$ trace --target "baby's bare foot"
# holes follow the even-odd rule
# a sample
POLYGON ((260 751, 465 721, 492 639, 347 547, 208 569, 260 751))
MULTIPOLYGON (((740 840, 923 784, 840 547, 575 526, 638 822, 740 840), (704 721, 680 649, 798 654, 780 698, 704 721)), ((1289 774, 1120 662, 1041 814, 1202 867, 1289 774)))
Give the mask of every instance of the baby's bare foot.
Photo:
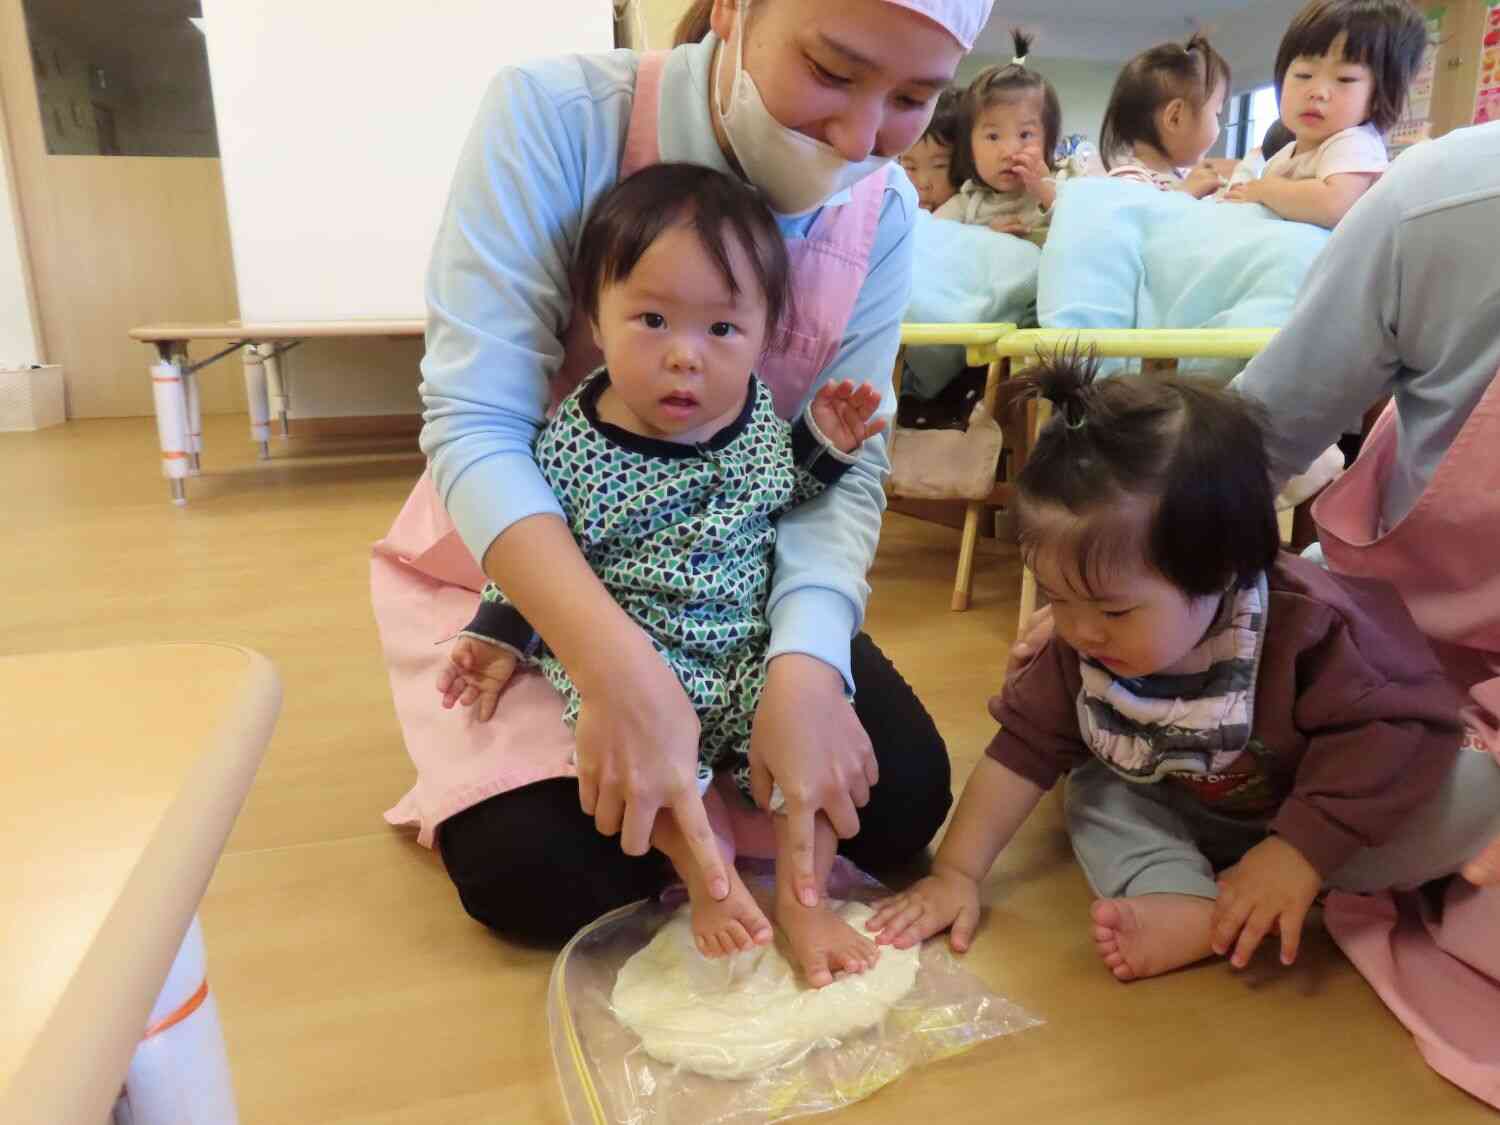
POLYGON ((779 892, 776 903, 776 919, 786 935, 794 963, 800 968, 807 983, 815 988, 822 988, 833 982, 837 973, 861 973, 874 966, 881 954, 876 944, 858 932, 834 912, 826 898, 813 908, 805 907, 789 894, 779 892))
POLYGON ((773 937, 773 931, 769 921, 731 863, 726 868, 731 888, 723 900, 714 900, 705 888, 692 881, 688 883, 692 928, 697 948, 706 957, 717 958, 769 943, 773 937))
POLYGON ((1210 928, 1214 905, 1211 899, 1175 894, 1150 894, 1135 897, 1097 900, 1091 906, 1092 932, 1099 956, 1117 979, 1127 981, 1160 975, 1212 956, 1210 928))

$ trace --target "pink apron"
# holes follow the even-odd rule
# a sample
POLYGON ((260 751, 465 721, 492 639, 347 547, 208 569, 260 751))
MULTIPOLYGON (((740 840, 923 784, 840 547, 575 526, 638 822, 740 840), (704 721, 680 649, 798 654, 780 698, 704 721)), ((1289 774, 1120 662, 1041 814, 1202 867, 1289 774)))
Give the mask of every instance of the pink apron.
MULTIPOLYGON (((1416 622, 1429 637, 1449 673, 1468 693, 1470 704, 1465 714, 1469 752, 1490 752, 1500 761, 1500 376, 1498 372, 1414 507, 1395 527, 1380 533, 1381 492, 1396 457, 1398 436, 1394 403, 1380 416, 1356 465, 1323 493, 1313 508, 1326 560, 1333 572, 1388 580, 1399 589, 1416 622)), ((1329 895, 1324 917, 1335 940, 1412 1034, 1428 1065, 1457 1085, 1500 1109, 1500 887, 1474 888, 1458 877, 1450 883, 1440 910, 1419 894, 1329 895)))
MULTIPOLYGON (((418 842, 431 847, 437 827, 445 818, 492 796, 545 779, 574 775, 572 733, 563 725, 561 700, 540 674, 521 674, 511 680, 491 721, 477 723, 467 709, 442 710, 434 685, 448 646, 442 643, 471 619, 485 578, 444 509, 428 473, 423 474, 386 537, 373 546, 371 569, 372 602, 390 675, 398 719, 418 776, 414 787, 384 816, 392 824, 418 826, 418 842)), ((847 204, 822 209, 806 238, 788 239, 796 322, 768 347, 757 372, 771 390, 779 414, 790 419, 805 401, 814 381, 836 356, 867 272, 888 179, 884 170, 857 183, 847 204)), ((635 100, 620 169, 621 178, 660 159, 658 140, 659 92, 665 53, 650 53, 641 57, 635 100)), ((601 361, 584 317, 576 314, 566 338, 563 369, 551 381, 553 406, 601 361)))

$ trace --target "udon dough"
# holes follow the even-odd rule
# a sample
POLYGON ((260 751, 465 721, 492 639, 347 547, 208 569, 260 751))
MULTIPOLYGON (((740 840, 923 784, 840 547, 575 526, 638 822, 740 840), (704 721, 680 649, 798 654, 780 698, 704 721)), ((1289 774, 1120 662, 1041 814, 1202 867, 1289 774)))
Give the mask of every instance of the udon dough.
MULTIPOLYGON (((703 958, 694 945, 688 905, 684 905, 642 950, 633 955, 619 970, 611 1001, 617 1018, 640 1038, 644 1049, 656 1060, 716 1078, 736 1079, 797 1059, 821 1042, 840 1039, 878 1024, 890 1008, 914 987, 921 947, 901 951, 884 945, 876 966, 862 974, 843 976, 821 990, 806 986, 776 944, 720 959, 703 958)), ((844 903, 836 909, 860 933, 873 911, 863 904, 844 903)))

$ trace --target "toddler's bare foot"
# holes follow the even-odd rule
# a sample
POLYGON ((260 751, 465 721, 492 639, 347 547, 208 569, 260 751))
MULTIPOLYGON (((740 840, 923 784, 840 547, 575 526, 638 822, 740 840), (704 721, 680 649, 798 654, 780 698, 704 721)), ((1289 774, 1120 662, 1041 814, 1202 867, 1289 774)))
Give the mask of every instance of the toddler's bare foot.
POLYGON ((810 986, 818 989, 832 983, 837 973, 861 973, 874 966, 880 951, 874 942, 858 932, 833 911, 828 900, 823 897, 818 906, 809 908, 797 901, 791 892, 778 889, 775 909, 777 922, 783 930, 790 946, 793 960, 810 986))
POLYGON ((688 881, 692 928, 698 949, 706 957, 717 958, 769 943, 773 937, 773 931, 769 921, 734 867, 731 863, 727 868, 730 887, 728 895, 722 900, 715 900, 697 880, 688 881))
POLYGON ((1174 894, 1150 894, 1134 897, 1096 900, 1091 906, 1092 932, 1098 953, 1117 980, 1129 981, 1163 974, 1212 956, 1210 928, 1214 904, 1210 899, 1174 894))

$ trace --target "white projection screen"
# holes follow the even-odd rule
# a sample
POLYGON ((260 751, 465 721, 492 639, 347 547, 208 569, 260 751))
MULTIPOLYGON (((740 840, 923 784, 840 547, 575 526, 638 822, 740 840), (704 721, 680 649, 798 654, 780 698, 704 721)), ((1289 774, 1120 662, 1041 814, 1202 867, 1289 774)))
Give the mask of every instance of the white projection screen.
POLYGON ((613 46, 613 0, 422 0, 202 0, 242 320, 249 322, 423 317, 423 278, 456 160, 489 81, 501 66, 556 53, 608 51, 613 46))

